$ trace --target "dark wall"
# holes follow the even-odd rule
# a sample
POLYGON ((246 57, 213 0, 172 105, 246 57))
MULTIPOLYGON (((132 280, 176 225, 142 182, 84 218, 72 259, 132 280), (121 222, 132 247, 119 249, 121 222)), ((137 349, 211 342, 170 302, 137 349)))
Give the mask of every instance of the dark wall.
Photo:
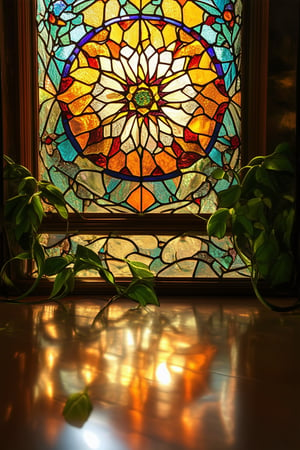
POLYGON ((268 101, 267 138, 267 149, 270 153, 280 141, 292 141, 295 139, 296 117, 296 74, 298 46, 299 10, 300 0, 270 0, 269 60, 268 101))

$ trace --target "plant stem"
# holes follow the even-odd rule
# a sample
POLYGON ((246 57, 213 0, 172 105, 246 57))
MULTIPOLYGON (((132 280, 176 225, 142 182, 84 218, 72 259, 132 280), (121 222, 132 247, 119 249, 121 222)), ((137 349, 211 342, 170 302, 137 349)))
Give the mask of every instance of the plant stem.
POLYGON ((105 304, 100 310, 95 317, 92 323, 91 327, 94 327, 96 323, 101 317, 103 313, 108 307, 110 305, 118 300, 122 297, 122 295, 116 294, 108 300, 105 304))

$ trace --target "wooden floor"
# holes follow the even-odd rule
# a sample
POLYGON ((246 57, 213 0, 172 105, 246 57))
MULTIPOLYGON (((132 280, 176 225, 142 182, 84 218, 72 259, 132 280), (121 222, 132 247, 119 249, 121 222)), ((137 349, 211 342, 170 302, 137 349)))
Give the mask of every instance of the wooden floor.
POLYGON ((84 301, 75 300, 66 304, 67 312, 56 304, 38 305, 11 305, 0 303, 0 396, 0 450, 186 450, 300 450, 300 316, 269 313, 261 309, 257 302, 249 299, 219 301, 215 299, 161 299, 162 307, 148 310, 128 310, 133 304, 121 303, 111 306, 103 320, 92 324, 101 304, 92 298, 84 301), (87 386, 93 407, 90 417, 80 429, 65 422, 62 411, 67 398, 70 394, 84 390, 87 386))

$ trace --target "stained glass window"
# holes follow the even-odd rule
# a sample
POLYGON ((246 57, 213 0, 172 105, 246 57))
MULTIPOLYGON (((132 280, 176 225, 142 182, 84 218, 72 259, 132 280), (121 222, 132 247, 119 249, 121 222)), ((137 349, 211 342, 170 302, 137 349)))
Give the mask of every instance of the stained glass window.
POLYGON ((83 213, 210 213, 216 208, 216 193, 227 186, 230 181, 216 180, 210 176, 215 167, 237 167, 240 157, 240 111, 241 97, 239 71, 242 0, 54 0, 37 0, 39 105, 41 147, 40 152, 40 173, 61 188, 71 209, 83 213))

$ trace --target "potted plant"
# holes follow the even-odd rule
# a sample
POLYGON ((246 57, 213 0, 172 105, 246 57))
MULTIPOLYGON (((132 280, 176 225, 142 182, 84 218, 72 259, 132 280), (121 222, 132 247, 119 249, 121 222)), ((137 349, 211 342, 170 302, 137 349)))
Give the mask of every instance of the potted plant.
POLYGON ((9 196, 4 204, 4 231, 10 252, 10 256, 3 265, 0 274, 1 281, 12 288, 16 288, 6 269, 14 262, 33 262, 35 267, 35 276, 29 289, 19 295, 13 301, 21 301, 35 290, 43 277, 54 277, 53 286, 48 299, 55 302, 73 292, 76 277, 81 270, 95 270, 105 281, 113 286, 117 293, 107 301, 100 313, 109 305, 122 297, 126 297, 144 306, 148 304, 160 305, 154 289, 154 275, 144 263, 126 260, 133 278, 128 285, 124 286, 117 283, 113 274, 103 263, 98 254, 86 247, 78 245, 75 254, 71 254, 59 256, 48 256, 41 242, 39 231, 42 221, 45 216, 45 205, 51 205, 63 220, 68 221, 68 210, 63 196, 60 190, 50 182, 37 180, 26 167, 18 164, 8 157, 4 156, 5 163, 4 172, 4 178, 8 183, 9 196))
POLYGON ((287 311, 300 307, 299 300, 294 306, 279 307, 272 304, 262 297, 259 287, 259 281, 264 280, 267 285, 274 288, 296 285, 295 252, 295 219, 296 203, 295 199, 296 191, 295 158, 294 150, 291 145, 284 143, 278 145, 272 154, 265 156, 257 156, 250 160, 248 164, 236 171, 231 169, 225 170, 218 168, 212 174, 217 179, 233 179, 231 187, 218 193, 219 200, 218 209, 212 214, 207 223, 207 230, 209 235, 221 239, 227 231, 232 234, 234 246, 238 254, 249 270, 252 285, 256 296, 267 308, 278 311, 287 311))

